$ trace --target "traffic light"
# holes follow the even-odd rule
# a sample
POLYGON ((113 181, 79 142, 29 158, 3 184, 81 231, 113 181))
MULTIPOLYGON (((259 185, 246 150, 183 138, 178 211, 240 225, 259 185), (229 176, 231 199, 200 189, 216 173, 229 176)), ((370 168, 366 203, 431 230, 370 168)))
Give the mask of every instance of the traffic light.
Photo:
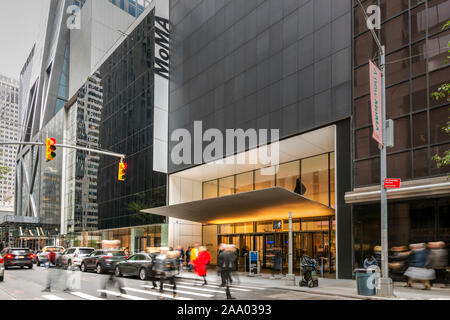
POLYGON ((53 138, 47 138, 46 141, 46 161, 48 162, 54 160, 56 156, 56 140, 53 138))
POLYGON ((124 162, 120 162, 119 165, 118 180, 121 181, 125 181, 126 179, 126 172, 127 166, 124 162))

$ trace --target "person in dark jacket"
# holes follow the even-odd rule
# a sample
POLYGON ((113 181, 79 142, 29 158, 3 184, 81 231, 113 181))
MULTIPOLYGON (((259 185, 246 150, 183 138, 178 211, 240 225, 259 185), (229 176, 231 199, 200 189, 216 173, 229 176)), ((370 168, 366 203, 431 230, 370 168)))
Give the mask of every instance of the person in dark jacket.
POLYGON ((192 265, 190 263, 190 255, 192 247, 190 245, 186 251, 185 255, 186 259, 186 264, 188 268, 188 271, 192 271, 192 265))
POLYGON ((369 268, 371 266, 378 266, 378 264, 374 256, 370 255, 369 256, 368 255, 364 261, 364 263, 363 265, 365 269, 369 268))
POLYGON ((410 249, 412 250, 409 261, 409 266, 404 275, 408 277, 408 282, 407 287, 413 287, 414 282, 418 281, 423 283, 426 290, 431 290, 431 285, 430 280, 435 280, 435 271, 429 267, 429 252, 427 249, 425 244, 421 243, 419 244, 414 244, 410 245, 410 249))
POLYGON ((231 278, 231 272, 236 269, 237 260, 237 256, 235 252, 235 248, 232 246, 227 246, 220 254, 218 258, 218 265, 221 271, 221 276, 222 282, 221 287, 227 287, 226 293, 227 299, 233 299, 230 292, 229 287, 232 281, 231 278))

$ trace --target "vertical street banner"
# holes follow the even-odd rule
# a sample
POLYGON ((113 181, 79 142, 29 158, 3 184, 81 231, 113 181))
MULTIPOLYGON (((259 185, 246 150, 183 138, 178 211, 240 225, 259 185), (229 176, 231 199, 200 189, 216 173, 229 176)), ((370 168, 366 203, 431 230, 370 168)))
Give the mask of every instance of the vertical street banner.
POLYGON ((381 78, 381 70, 371 61, 369 61, 370 85, 371 107, 372 118, 373 130, 373 139, 377 141, 381 145, 383 144, 382 135, 383 137, 382 126, 382 113, 381 78))

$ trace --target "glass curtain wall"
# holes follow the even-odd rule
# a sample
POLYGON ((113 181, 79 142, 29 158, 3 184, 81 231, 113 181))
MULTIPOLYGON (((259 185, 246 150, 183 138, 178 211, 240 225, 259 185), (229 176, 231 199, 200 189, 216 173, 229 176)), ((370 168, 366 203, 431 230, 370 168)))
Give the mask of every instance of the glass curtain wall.
POLYGON ((308 198, 334 208, 335 204, 335 153, 332 152, 308 158, 280 164, 277 172, 275 166, 267 168, 255 170, 231 176, 208 181, 203 183, 203 199, 208 199, 216 197, 253 191, 278 186, 303 195, 308 198))

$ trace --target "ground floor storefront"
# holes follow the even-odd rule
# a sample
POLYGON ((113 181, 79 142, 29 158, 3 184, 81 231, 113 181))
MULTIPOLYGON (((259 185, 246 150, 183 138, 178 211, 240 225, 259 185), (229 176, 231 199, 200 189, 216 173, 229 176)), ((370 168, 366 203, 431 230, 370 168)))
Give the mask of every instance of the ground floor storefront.
MULTIPOLYGON (((221 225, 217 226, 218 234, 217 243, 233 244, 238 248, 240 269, 248 271, 248 266, 249 252, 254 251, 258 252, 261 271, 271 270, 273 263, 272 255, 275 248, 281 248, 281 271, 286 274, 288 270, 289 238, 289 220, 272 220, 268 221, 221 225)), ((336 250, 335 227, 335 217, 333 216, 302 219, 293 219, 292 229, 293 231, 293 261, 294 273, 299 274, 302 256, 306 255, 316 260, 320 269, 320 272, 324 274, 333 274, 336 270, 336 250)))
MULTIPOLYGON (((401 253, 409 251, 409 244, 436 242, 441 241, 446 242, 446 247, 448 254, 450 247, 450 196, 410 200, 396 200, 389 201, 388 208, 388 232, 390 275, 395 280, 404 280, 403 274, 408 264, 408 259, 400 259, 401 253)), ((376 258, 379 254, 378 249, 380 245, 380 203, 372 203, 374 204, 354 205, 353 212, 354 264, 355 268, 363 266, 364 259, 369 255, 374 255, 376 258)), ((447 270, 450 265, 447 258, 447 270)))

